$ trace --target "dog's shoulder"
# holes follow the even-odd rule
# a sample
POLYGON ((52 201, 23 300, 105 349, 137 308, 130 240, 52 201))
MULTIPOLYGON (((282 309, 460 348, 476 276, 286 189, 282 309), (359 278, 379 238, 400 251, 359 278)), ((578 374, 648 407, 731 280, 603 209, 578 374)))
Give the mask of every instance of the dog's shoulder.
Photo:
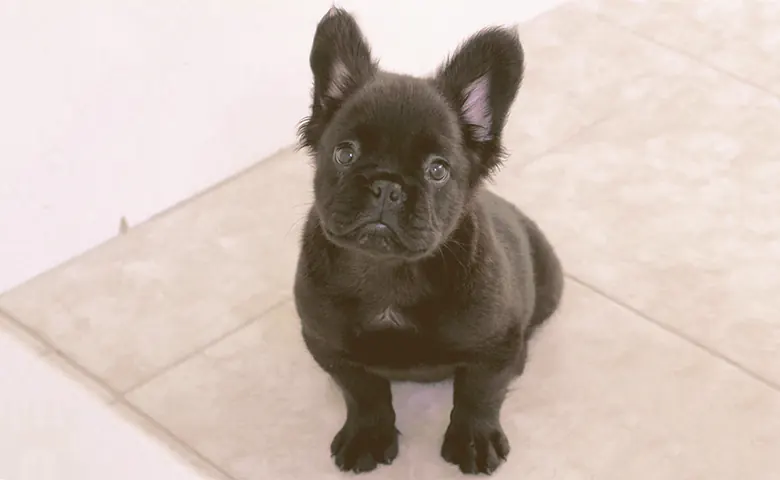
POLYGON ((524 317, 529 313, 524 311, 533 305, 534 287, 533 251, 525 216, 517 207, 505 199, 486 189, 481 189, 475 200, 475 221, 478 232, 475 236, 477 251, 481 252, 472 262, 478 267, 473 271, 468 283, 474 291, 471 296, 477 301, 481 300, 513 310, 523 310, 516 314, 524 317))

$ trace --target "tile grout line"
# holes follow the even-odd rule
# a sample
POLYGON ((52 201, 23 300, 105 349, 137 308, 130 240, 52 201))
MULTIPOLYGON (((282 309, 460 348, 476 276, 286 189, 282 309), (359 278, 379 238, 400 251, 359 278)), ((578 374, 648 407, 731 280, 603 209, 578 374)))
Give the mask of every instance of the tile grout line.
POLYGON ((230 336, 259 320, 268 313, 288 303, 293 299, 289 296, 285 296, 282 300, 277 301, 266 308, 256 315, 250 317, 249 319, 226 331, 209 341, 197 347, 188 353, 173 361, 163 367, 153 374, 118 392, 123 399, 129 394, 150 383, 164 374, 189 360, 200 353, 230 336))
MULTIPOLYGON (((215 471, 224 477, 229 480, 236 480, 235 477, 214 462, 189 444, 181 439, 170 430, 148 414, 121 396, 116 399, 115 404, 119 404, 123 407, 128 409, 133 413, 137 415, 156 429, 165 434, 171 441, 215 471)), ((191 465, 193 469, 199 470, 196 466, 191 465)), ((164 439, 156 438, 164 443, 164 439)), ((150 435, 148 436, 156 437, 156 435, 150 435)), ((143 428, 141 425, 137 428, 143 428)))
MULTIPOLYGON (((616 108, 609 111, 585 124, 578 127, 572 132, 536 153, 531 154, 525 159, 521 158, 516 168, 521 172, 540 161, 546 156, 555 152, 591 129, 609 120, 622 112, 623 108, 616 108)), ((489 183, 491 185, 495 185, 495 178, 500 176, 502 170, 507 167, 505 160, 496 172, 492 174, 485 183, 489 183)), ((505 157, 512 158, 513 154, 510 150, 505 157)))
MULTIPOLYGON (((543 157, 555 152, 560 148, 566 145, 592 129, 621 114, 631 107, 627 105, 623 106, 619 105, 605 112, 600 116, 577 128, 572 132, 539 152, 531 155, 527 159, 520 161, 519 168, 521 171, 543 159, 543 157)), ((646 70, 627 80, 627 84, 647 74, 652 72, 652 70, 646 70)), ((601 23, 607 21, 596 13, 591 11, 601 23)), ((637 35, 632 31, 621 26, 621 28, 631 34, 637 35)), ((669 49, 668 46, 657 44, 661 48, 669 49)), ((507 157, 512 156, 511 151, 507 157)), ((710 67, 708 64, 704 66, 710 67)), ((643 37, 640 38, 647 40, 643 37)))
POLYGON ((57 352, 57 348, 54 348, 53 343, 49 341, 42 335, 37 332, 37 331, 18 319, 0 305, 0 315, 6 318, 8 322, 41 344, 45 347, 44 351, 40 353, 42 357, 52 352, 57 352))
MULTIPOLYGON (((0 315, 4 316, 14 325, 44 345, 48 349, 40 353, 40 357, 44 357, 53 353, 57 355, 59 360, 71 367, 76 372, 97 385, 111 395, 112 401, 104 403, 109 406, 117 403, 130 409, 166 435, 183 450, 189 453, 228 479, 235 480, 233 476, 174 434, 167 428, 126 400, 123 393, 114 388, 64 352, 46 337, 22 322, 14 315, 0 306, 0 315)), ((289 300, 287 297, 284 301, 278 302, 242 325, 247 325, 258 319, 267 312, 289 300)), ((215 342, 211 342, 189 354, 186 358, 192 357, 215 342)), ((175 362, 161 370, 160 375, 181 362, 175 362)), ((76 380, 82 387, 87 388, 83 383, 76 380)), ((233 332, 239 330, 234 328, 233 332)))
MULTIPOLYGON (((59 360, 66 364, 79 374, 90 380, 103 389, 113 397, 111 401, 104 403, 109 406, 119 403, 132 410, 168 436, 175 443, 181 448, 194 456, 230 480, 236 480, 220 467, 182 440, 156 421, 127 402, 121 393, 112 387, 57 347, 45 337, 19 320, 15 315, 0 307, 0 314, 4 316, 15 326, 20 328, 47 347, 47 351, 41 352, 40 357, 44 357, 53 353, 57 355, 59 360)), ((88 388, 83 383, 73 379, 83 387, 88 388)))
MULTIPOLYGON (((777 94, 766 88, 739 77, 730 72, 723 70, 716 66, 712 65, 693 55, 666 44, 657 41, 614 21, 600 13, 584 5, 585 10, 594 16, 597 21, 613 26, 635 37, 656 47, 682 55, 698 65, 705 67, 724 75, 735 81, 745 84, 761 92, 780 99, 780 94, 777 94)), ((521 171, 543 159, 547 155, 554 153, 559 149, 595 127, 623 113, 628 107, 617 106, 597 118, 578 128, 562 139, 521 161, 519 167, 521 171)), ((627 80, 627 83, 648 73, 653 73, 652 69, 638 74, 627 80)), ((575 5, 576 2, 569 2, 575 5)), ((511 153, 507 156, 511 157, 511 153)))
POLYGON ((47 350, 42 352, 41 356, 48 356, 54 354, 76 372, 110 393, 114 400, 118 399, 122 394, 109 385, 99 377, 71 357, 45 336, 40 334, 20 320, 14 315, 0 307, 0 313, 8 318, 13 324, 29 334, 46 346, 47 350))
POLYGON ((609 301, 634 314, 662 330, 692 345, 738 370, 768 387, 775 392, 780 393, 780 384, 777 383, 753 371, 722 353, 712 348, 679 330, 663 322, 656 319, 625 302, 610 295, 603 290, 588 282, 583 280, 572 274, 566 272, 565 277, 573 281, 583 287, 588 289, 609 301))
POLYGON ((623 109, 619 108, 615 108, 601 116, 581 126, 571 133, 547 148, 540 153, 535 155, 520 165, 521 171, 542 160, 547 155, 554 153, 587 132, 601 124, 611 119, 621 113, 623 109))
POLYGON ((706 60, 676 47, 657 40, 641 32, 621 24, 597 11, 585 6, 590 12, 596 16, 603 22, 610 24, 642 40, 669 51, 676 53, 685 57, 697 64, 703 66, 728 77, 733 80, 751 87, 776 99, 780 99, 780 94, 774 92, 768 88, 753 82, 750 79, 742 77, 732 72, 723 69, 706 61, 706 60))

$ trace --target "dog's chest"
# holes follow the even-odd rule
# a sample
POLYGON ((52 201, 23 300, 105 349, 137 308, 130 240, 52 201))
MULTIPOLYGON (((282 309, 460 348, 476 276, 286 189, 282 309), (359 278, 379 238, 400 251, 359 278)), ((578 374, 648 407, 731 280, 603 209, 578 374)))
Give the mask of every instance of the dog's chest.
POLYGON ((416 330, 417 327, 413 319, 406 314, 402 313, 397 307, 390 306, 381 310, 377 313, 373 315, 368 315, 359 327, 364 332, 388 330, 416 330))
POLYGON ((347 346, 350 355, 354 360, 367 365, 403 369, 427 365, 438 365, 451 363, 451 355, 449 350, 441 340, 430 322, 415 313, 392 307, 387 307, 365 317, 349 335, 347 346))

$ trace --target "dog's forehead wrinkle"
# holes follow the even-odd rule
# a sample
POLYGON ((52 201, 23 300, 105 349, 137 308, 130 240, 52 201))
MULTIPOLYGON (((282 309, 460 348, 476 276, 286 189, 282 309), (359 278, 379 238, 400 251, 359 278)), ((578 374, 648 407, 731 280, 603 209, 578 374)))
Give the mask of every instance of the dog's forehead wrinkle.
POLYGON ((394 74, 384 74, 365 86, 354 99, 353 109, 361 114, 364 122, 377 123, 385 127, 392 127, 394 123, 401 131, 421 131, 436 132, 440 135, 456 136, 458 132, 457 123, 457 115, 444 98, 430 83, 418 78, 394 74))

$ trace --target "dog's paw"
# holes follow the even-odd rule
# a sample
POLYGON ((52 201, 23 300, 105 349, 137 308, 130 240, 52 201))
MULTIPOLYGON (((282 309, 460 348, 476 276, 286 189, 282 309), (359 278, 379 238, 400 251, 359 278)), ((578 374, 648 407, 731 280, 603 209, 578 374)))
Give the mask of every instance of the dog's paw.
POLYGON ((510 451, 509 443, 498 421, 488 422, 477 419, 473 419, 450 423, 445 436, 441 452, 442 457, 447 461, 458 466, 463 473, 470 474, 491 474, 503 463, 510 451))
POLYGON ((333 440, 331 446, 331 451, 335 464, 343 471, 352 471, 356 473, 368 472, 375 469, 378 464, 391 464, 398 454, 398 432, 392 422, 365 422, 348 420, 333 440))

